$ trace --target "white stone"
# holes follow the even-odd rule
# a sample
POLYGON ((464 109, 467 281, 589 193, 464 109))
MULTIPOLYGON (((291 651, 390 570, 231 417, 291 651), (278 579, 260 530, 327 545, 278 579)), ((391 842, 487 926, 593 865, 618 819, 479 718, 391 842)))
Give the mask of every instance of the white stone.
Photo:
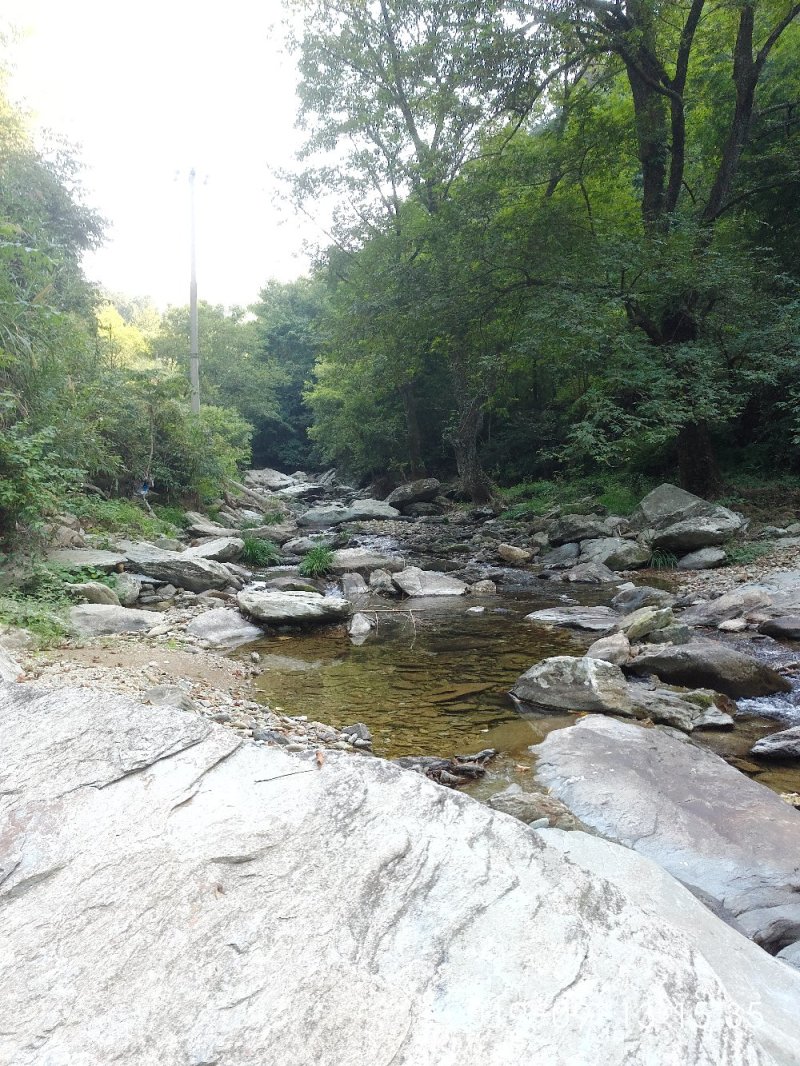
POLYGON ((466 583, 440 572, 424 570, 418 567, 407 567, 401 572, 394 574, 392 579, 395 586, 410 597, 443 596, 464 595, 468 587, 466 583))
POLYGON ((274 624, 308 624, 341 620, 350 616, 351 604, 346 599, 314 593, 271 590, 262 592, 245 590, 238 594, 237 601, 241 610, 259 621, 274 624))
POLYGON ((160 617, 157 613, 111 605, 99 604, 83 604, 71 608, 68 613, 69 626, 78 636, 89 637, 122 633, 145 633, 152 629, 157 623, 160 617))
POLYGON ((231 608, 218 608, 207 612, 192 620, 186 628, 186 633, 200 640, 208 646, 226 650, 233 650, 241 646, 263 638, 263 630, 245 619, 238 610, 231 608))

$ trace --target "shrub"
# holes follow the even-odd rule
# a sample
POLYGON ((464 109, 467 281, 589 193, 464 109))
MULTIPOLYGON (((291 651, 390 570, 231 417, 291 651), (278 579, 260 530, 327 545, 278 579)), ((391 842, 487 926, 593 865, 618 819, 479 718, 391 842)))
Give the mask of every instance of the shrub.
POLYGON ((676 569, 678 560, 674 553, 656 548, 653 552, 647 564, 649 568, 658 570, 667 569, 676 569))
POLYGON ((328 548, 321 545, 310 550, 306 555, 300 564, 299 568, 301 575, 309 577, 317 577, 322 576, 330 572, 333 562, 333 552, 328 548))
POLYGON ((770 553, 773 547, 772 543, 747 543, 725 548, 727 559, 725 565, 745 565, 753 562, 761 558, 770 553))
POLYGON ((244 536, 244 550, 242 556, 242 560, 250 565, 263 567, 273 565, 280 560, 281 556, 280 550, 274 542, 255 537, 244 536))

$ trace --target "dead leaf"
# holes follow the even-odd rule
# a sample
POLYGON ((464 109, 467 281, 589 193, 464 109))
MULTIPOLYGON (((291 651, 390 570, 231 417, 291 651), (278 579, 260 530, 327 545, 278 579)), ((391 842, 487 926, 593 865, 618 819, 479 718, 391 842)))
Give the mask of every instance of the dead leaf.
POLYGON ((316 760, 317 766, 321 768, 325 761, 325 756, 323 750, 316 750, 316 760))

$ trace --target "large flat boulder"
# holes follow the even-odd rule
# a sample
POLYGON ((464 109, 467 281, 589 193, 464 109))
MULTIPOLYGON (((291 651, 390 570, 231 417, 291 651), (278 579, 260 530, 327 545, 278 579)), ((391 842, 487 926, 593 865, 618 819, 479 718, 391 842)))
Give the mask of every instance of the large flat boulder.
POLYGON ((568 711, 593 711, 629 715, 634 713, 628 685, 620 668, 605 660, 588 657, 556 656, 544 660, 529 669, 516 680, 510 691, 515 698, 539 708, 568 711))
POLYGON ((800 815, 768 788, 746 777, 713 753, 659 730, 596 716, 589 716, 572 727, 550 733, 536 749, 538 755, 537 776, 580 820, 604 836, 646 855, 722 912, 773 953, 800 939, 800 923, 791 926, 800 888, 800 815))
POLYGON ((709 546, 725 543, 744 528, 745 523, 742 517, 729 509, 707 501, 669 483, 665 483, 655 489, 643 499, 631 517, 633 527, 653 531, 652 544, 653 548, 684 553, 709 546))
POLYGON ((616 536, 620 529, 626 529, 628 525, 627 520, 615 516, 603 517, 595 515, 573 514, 566 514, 556 520, 549 534, 550 543, 556 546, 588 540, 595 540, 616 536))
POLYGON ((188 532, 194 536, 218 538, 232 536, 236 536, 236 528, 226 527, 210 519, 206 516, 198 512, 188 511, 185 515, 188 532))
POLYGON ((399 510, 385 502, 372 499, 355 500, 350 506, 339 503, 323 504, 310 508, 302 515, 298 517, 298 524, 302 526, 325 527, 333 526, 349 522, 369 520, 388 520, 396 518, 401 514, 399 510))
POLYGON ((751 753, 759 757, 782 760, 800 760, 800 726, 795 726, 763 737, 752 747, 751 753))
POLYGON ((120 552, 88 548, 75 548, 53 551, 48 554, 47 561, 69 570, 93 569, 105 572, 110 572, 122 567, 127 561, 126 555, 120 552))
POLYGON ((304 625, 338 621, 347 618, 352 612, 352 606, 346 599, 309 592, 273 590, 255 591, 245 589, 236 596, 239 607, 244 614, 264 623, 278 625, 283 624, 304 625))
POLYGON ((393 506, 401 509, 410 504, 415 503, 432 501, 437 495, 441 486, 440 482, 435 478, 423 478, 399 486, 388 495, 385 502, 393 506))
POLYGON ((190 558, 211 560, 221 562, 234 562, 240 559, 245 549, 245 542, 240 537, 218 537, 203 541, 199 544, 184 550, 181 554, 182 559, 190 558))
POLYGON ((405 560, 399 556, 382 554, 371 549, 370 548, 341 548, 334 551, 330 569, 335 573, 358 572, 368 572, 378 569, 390 572, 399 572, 405 568, 405 560))
POLYGON ((465 582, 440 572, 424 570, 418 567, 407 567, 392 576, 394 586, 410 597, 447 596, 460 596, 466 593, 468 586, 465 582))
POLYGON ((608 607, 600 606, 593 607, 571 606, 569 607, 540 609, 525 616, 526 620, 549 626, 560 626, 593 632, 608 633, 617 628, 622 616, 608 607))
POLYGON ((72 607, 68 613, 69 627, 80 637, 91 637, 127 633, 145 633, 157 625, 160 617, 156 613, 113 605, 88 603, 72 607))
POLYGON ((653 674, 663 681, 695 688, 709 688, 735 698, 752 698, 792 690, 790 681, 767 665, 752 657, 719 642, 708 639, 696 639, 684 644, 676 645, 659 644, 642 648, 637 656, 626 665, 626 671, 640 675, 653 674))
POLYGON ((176 552, 163 550, 146 543, 134 543, 125 543, 124 548, 129 567, 133 570, 174 586, 195 592, 223 589, 232 583, 232 573, 222 564, 209 559, 187 556, 186 552, 176 552))
POLYGON ((106 694, 7 686, 1 695, 0 744, 3 751, 3 921, 0 936, 0 1060, 19 1066, 70 1063, 152 1066, 163 1063, 352 1066, 505 1066, 514 1061, 580 1066, 629 1062, 674 1066, 799 1066, 800 1052, 792 1031, 800 1006, 800 977, 765 955, 761 966, 721 928, 714 944, 715 918, 686 910, 663 917, 609 849, 615 882, 586 869, 518 821, 380 760, 329 753, 322 765, 250 743, 194 714, 167 707, 149 708, 106 694))
POLYGON ((193 619, 186 628, 187 634, 203 642, 206 646, 226 650, 233 650, 241 646, 263 638, 264 634, 262 629, 245 619, 238 610, 231 608, 215 608, 193 619))
POLYGON ((682 621, 688 624, 698 626, 714 627, 725 621, 747 616, 751 611, 758 611, 771 605, 772 600, 768 593, 755 589, 737 589, 722 595, 713 600, 697 604, 685 610, 682 616, 682 621))

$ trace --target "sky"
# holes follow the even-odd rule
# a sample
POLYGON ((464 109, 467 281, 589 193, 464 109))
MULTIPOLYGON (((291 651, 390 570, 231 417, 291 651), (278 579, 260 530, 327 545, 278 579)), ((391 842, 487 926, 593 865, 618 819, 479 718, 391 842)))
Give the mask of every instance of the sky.
POLYGON ((291 167, 301 136, 294 126, 296 109, 294 60, 284 52, 280 0, 232 0, 208 6, 183 0, 137 0, 136 5, 100 0, 2 0, 3 19, 22 34, 12 48, 11 95, 31 112, 35 126, 66 137, 77 145, 85 168, 86 200, 109 222, 105 247, 85 257, 86 273, 109 290, 150 297, 160 307, 188 303, 190 248, 189 170, 197 169, 198 292, 201 299, 230 306, 250 304, 268 279, 290 280, 307 272, 306 244, 324 240, 322 229, 287 206, 273 169, 291 167))

